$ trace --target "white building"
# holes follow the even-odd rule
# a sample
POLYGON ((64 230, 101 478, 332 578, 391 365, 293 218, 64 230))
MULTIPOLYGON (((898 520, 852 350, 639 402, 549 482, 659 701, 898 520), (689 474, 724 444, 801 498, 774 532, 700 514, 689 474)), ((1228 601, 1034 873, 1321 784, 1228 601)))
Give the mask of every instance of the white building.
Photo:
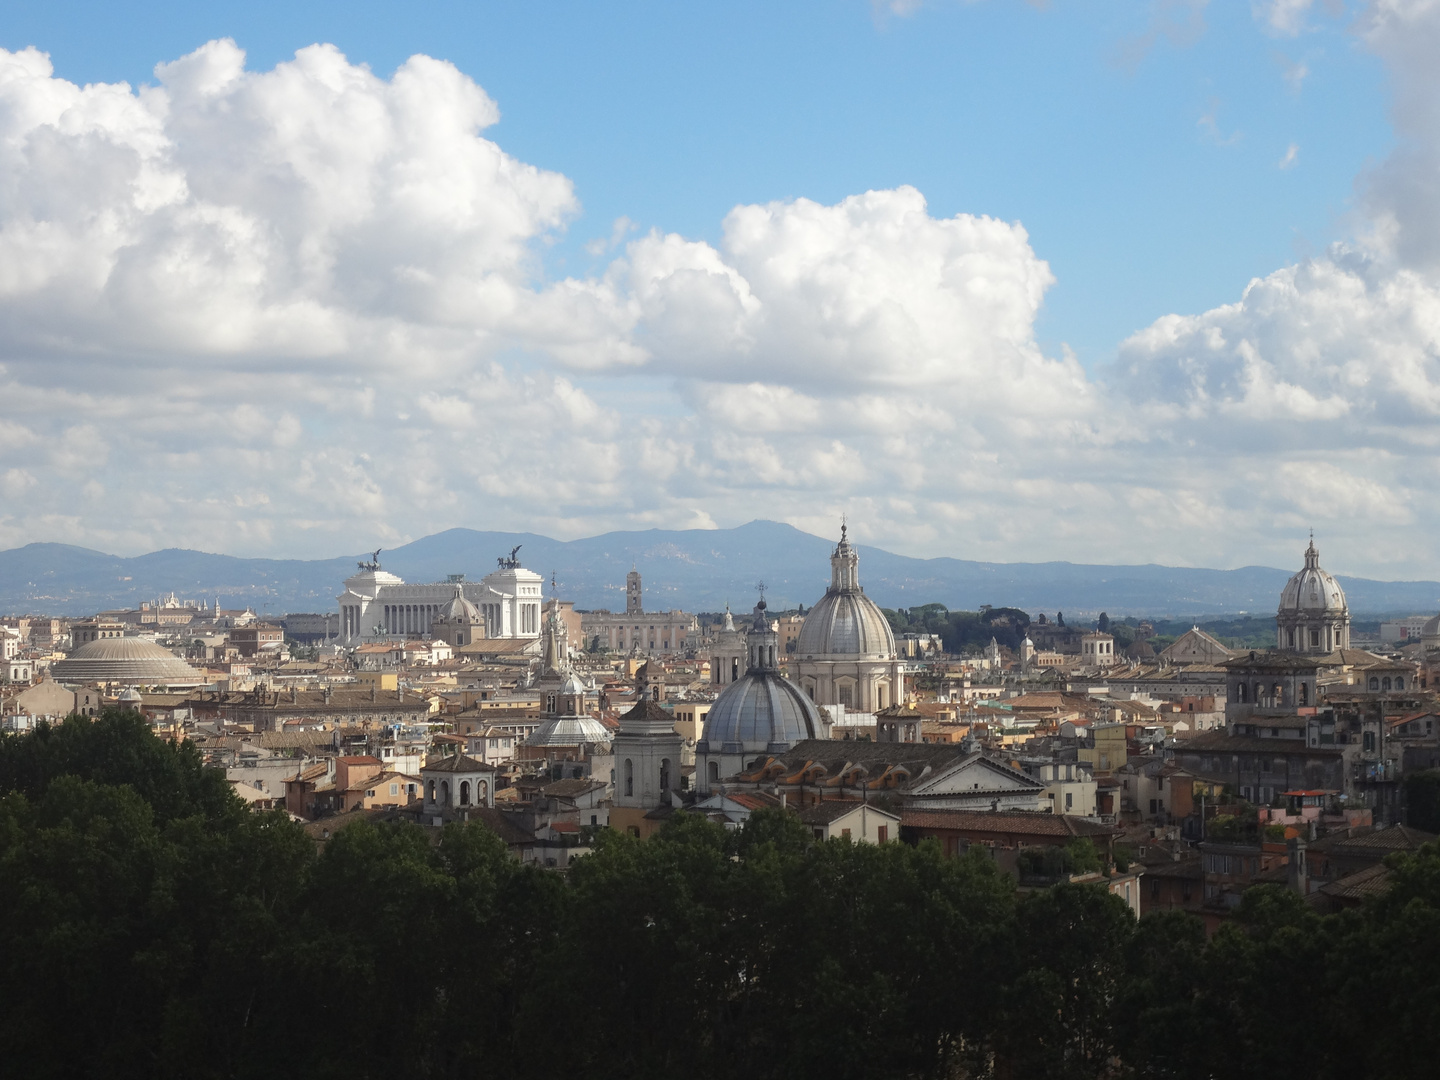
POLYGON ((337 599, 340 615, 340 645, 352 646, 382 638, 432 637, 434 622, 447 618, 457 594, 477 608, 484 620, 484 637, 537 639, 540 635, 543 577, 521 567, 516 555, 518 548, 507 557, 500 557, 498 569, 478 582, 466 582, 459 574, 441 583, 411 584, 381 568, 377 556, 358 564, 358 573, 345 580, 345 591, 337 599))
POLYGON ((1292 577, 1284 588, 1277 611, 1277 646, 1279 650, 1294 653, 1327 653, 1350 647, 1350 617, 1344 592, 1334 577, 1319 567, 1318 554, 1312 539, 1304 554, 1305 566, 1292 577))
POLYGON ((1097 631, 1083 635, 1080 640, 1081 650, 1080 663, 1082 667, 1108 667, 1116 664, 1113 635, 1097 631))

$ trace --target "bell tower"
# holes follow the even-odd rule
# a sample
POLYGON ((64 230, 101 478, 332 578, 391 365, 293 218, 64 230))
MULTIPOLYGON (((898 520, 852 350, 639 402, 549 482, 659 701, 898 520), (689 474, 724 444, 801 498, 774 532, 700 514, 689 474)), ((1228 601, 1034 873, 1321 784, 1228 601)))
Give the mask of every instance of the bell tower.
POLYGON ((637 570, 633 569, 627 576, 626 583, 626 614, 638 615, 643 613, 642 587, 641 576, 637 570))

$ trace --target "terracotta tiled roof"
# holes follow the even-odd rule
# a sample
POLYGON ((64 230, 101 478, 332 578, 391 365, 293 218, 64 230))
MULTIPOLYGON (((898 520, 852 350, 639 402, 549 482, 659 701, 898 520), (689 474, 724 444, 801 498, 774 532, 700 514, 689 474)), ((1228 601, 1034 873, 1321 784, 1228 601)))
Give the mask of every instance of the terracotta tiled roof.
POLYGON ((901 824, 905 827, 953 830, 1064 838, 1083 836, 1114 836, 1118 831, 1111 826, 1068 815, 1037 813, 995 813, 952 810, 905 810, 901 816, 901 824))
POLYGON ((1390 890, 1392 871, 1382 862, 1378 862, 1373 865, 1355 873, 1321 886, 1319 891, 1332 898, 1359 901, 1370 897, 1382 895, 1390 890))

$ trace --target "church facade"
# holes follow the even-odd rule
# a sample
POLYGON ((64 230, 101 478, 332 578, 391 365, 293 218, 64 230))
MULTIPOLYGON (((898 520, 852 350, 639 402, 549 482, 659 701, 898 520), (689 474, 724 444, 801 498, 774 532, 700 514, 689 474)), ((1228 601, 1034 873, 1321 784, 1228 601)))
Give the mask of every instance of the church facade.
POLYGON ((633 569, 627 576, 626 591, 626 610, 622 613, 600 610, 583 613, 581 624, 585 648, 637 655, 675 655, 685 653, 698 635, 698 621, 693 614, 675 610, 664 612, 645 612, 643 602, 642 576, 633 569))

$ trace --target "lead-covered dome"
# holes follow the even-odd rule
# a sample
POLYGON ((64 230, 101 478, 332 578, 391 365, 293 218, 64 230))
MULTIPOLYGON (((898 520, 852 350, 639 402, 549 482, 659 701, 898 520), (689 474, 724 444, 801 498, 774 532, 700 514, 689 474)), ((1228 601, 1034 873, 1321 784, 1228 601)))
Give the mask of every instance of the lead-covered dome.
POLYGON ((204 675, 159 645, 138 637, 114 637, 95 640, 78 648, 66 658, 52 665, 51 676, 58 683, 89 683, 93 682, 153 685, 196 685, 204 683, 204 675))
POLYGON ((818 737, 823 728, 816 707, 800 688, 783 676, 778 669, 778 636, 771 628, 763 597, 755 608, 754 622, 746 640, 748 665, 745 675, 728 685, 716 699, 705 718, 703 738, 707 753, 729 752, 725 748, 743 747, 747 750, 766 748, 787 748, 802 740, 818 737))
POLYGON ((843 525, 841 540, 832 554, 832 583, 822 598, 806 616, 796 643, 796 655, 806 659, 825 657, 851 657, 873 659, 893 659, 897 653, 893 631, 881 610, 863 591, 858 581, 858 554, 848 542, 843 525))
POLYGON ((816 737, 821 728, 816 707, 800 689, 775 670, 750 672, 725 688, 714 703, 705 719, 703 734, 712 751, 718 752, 728 744, 773 745, 778 744, 793 745, 800 741, 816 737))
POLYGON ((1326 614, 1342 615, 1348 612, 1347 604, 1343 590, 1335 578, 1319 566, 1318 553, 1312 539, 1305 553, 1305 566, 1290 579, 1282 592, 1278 612, 1280 616, 1291 614, 1319 615, 1326 614))

